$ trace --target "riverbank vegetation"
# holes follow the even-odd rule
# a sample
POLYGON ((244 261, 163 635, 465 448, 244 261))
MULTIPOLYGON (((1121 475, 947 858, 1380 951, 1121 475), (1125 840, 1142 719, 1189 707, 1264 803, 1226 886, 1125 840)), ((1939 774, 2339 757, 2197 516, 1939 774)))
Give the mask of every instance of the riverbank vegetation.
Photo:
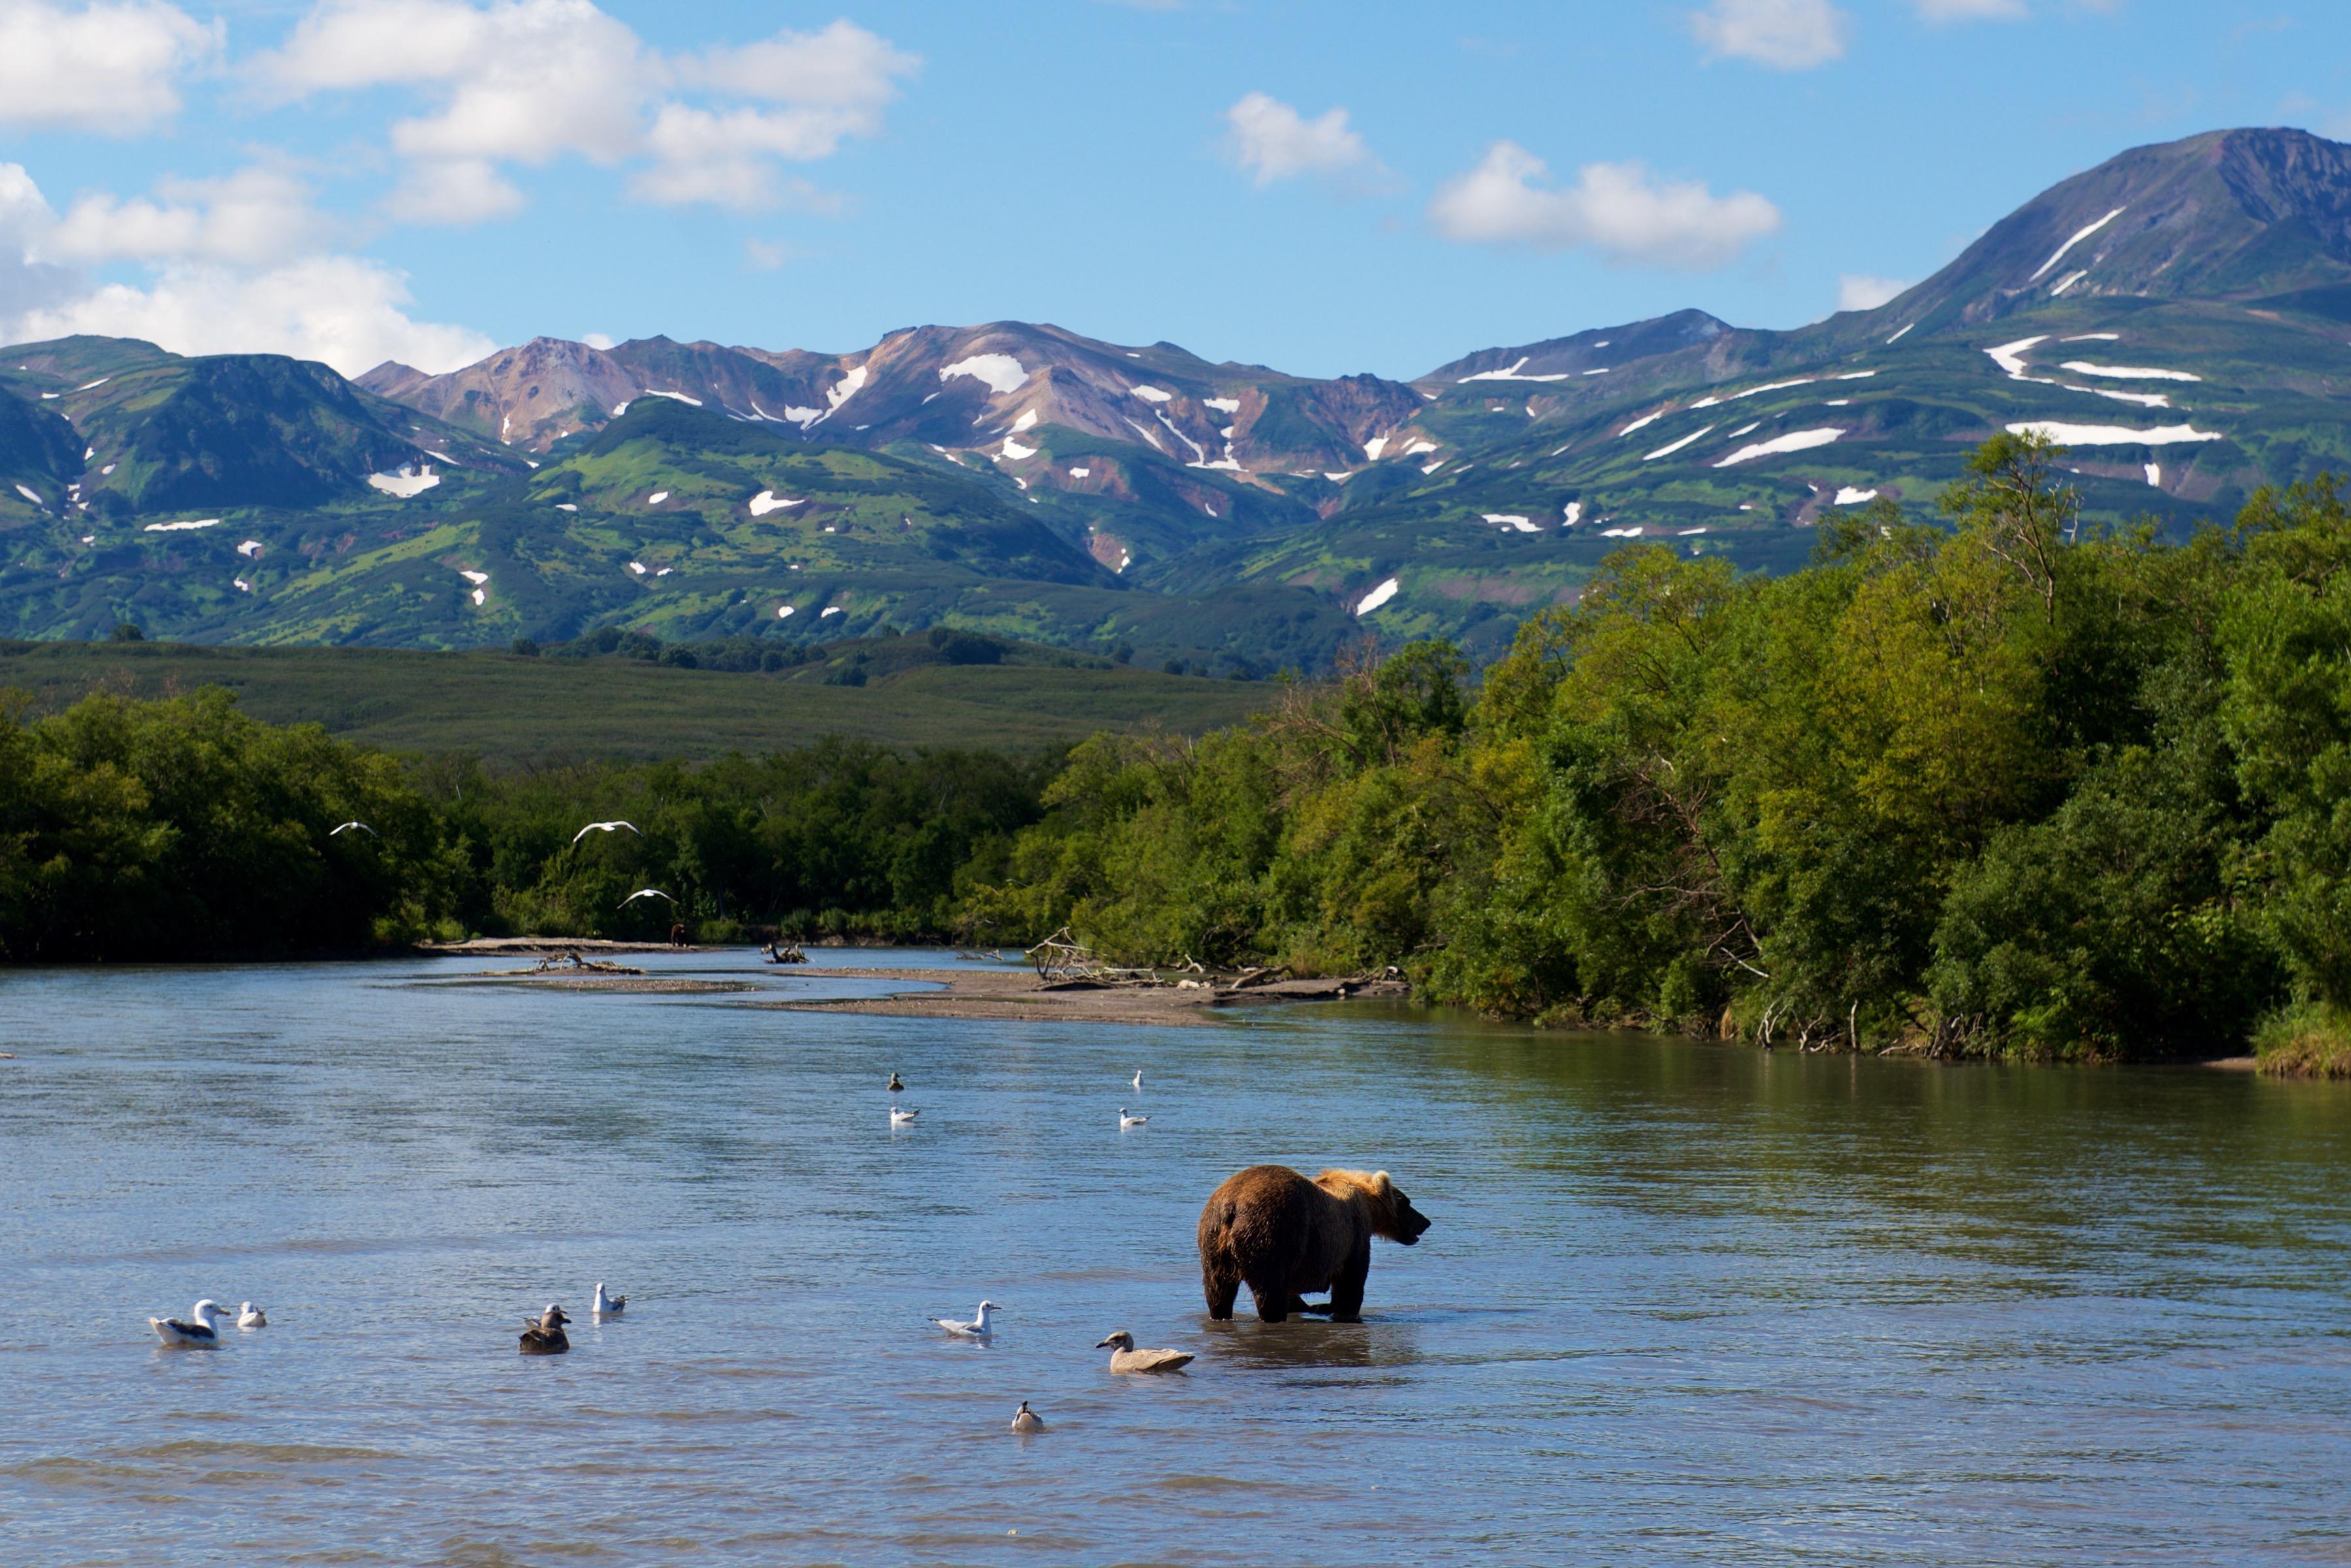
POLYGON ((2258 496, 2234 525, 2181 542, 2080 528, 2053 448, 2000 436, 1928 520, 1889 502, 1823 515, 1812 568, 1766 579, 1655 545, 1614 555, 1575 605, 1538 613, 1479 680, 1442 644, 1357 660, 1325 685, 1271 688, 1259 717, 1199 737, 1100 734, 1065 755, 895 751, 839 741, 755 759, 504 771, 446 757, 398 766, 304 730, 271 731, 209 695, 146 705, 98 698, 57 717, 0 727, 0 941, 13 958, 291 949, 323 940, 472 930, 643 936, 667 927, 671 905, 624 895, 655 885, 709 938, 756 931, 1026 944, 1066 924, 1107 955, 1133 963, 1285 964, 1304 974, 1400 967, 1428 999, 1559 1024, 1627 1023, 1798 1047, 2114 1060, 2261 1053, 2281 1070, 2351 1070, 2351 517, 2331 482, 2258 496), (571 839, 580 822, 618 818, 638 829, 571 839), (320 837, 350 815, 378 832, 320 837))

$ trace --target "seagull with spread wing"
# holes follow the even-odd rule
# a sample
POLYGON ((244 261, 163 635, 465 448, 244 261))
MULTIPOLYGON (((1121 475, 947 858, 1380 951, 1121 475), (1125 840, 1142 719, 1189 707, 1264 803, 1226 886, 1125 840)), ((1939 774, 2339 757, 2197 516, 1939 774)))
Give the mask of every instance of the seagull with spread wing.
POLYGON ((644 888, 632 894, 615 908, 624 908, 637 900, 649 896, 659 896, 674 904, 678 902, 674 896, 662 890, 654 888, 644 888))
POLYGON ((338 836, 346 831, 356 829, 365 832, 371 836, 380 836, 370 825, 356 820, 346 822, 332 830, 329 836, 338 836))
POLYGON ((583 826, 576 834, 571 842, 576 845, 589 831, 600 831, 607 833, 624 829, 639 836, 643 836, 632 823, 620 820, 604 821, 595 821, 583 826))

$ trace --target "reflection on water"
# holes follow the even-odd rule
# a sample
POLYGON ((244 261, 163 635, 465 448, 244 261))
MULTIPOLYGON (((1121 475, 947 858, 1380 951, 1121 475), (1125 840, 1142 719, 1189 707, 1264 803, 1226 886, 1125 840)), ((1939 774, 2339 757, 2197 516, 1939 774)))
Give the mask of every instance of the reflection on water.
MULTIPOLYGON (((1949 1068, 1504 1029, 1402 1009, 1292 1009, 1204 1030, 792 1015, 719 994, 590 996, 443 983, 479 959, 359 967, 0 973, 0 1256, 12 1307, 0 1343, 0 1519, 16 1563, 2083 1563, 2351 1558, 2337 1479, 2351 1458, 2351 1090, 2205 1071, 1949 1068), (1435 1222, 1417 1249, 1376 1248, 1364 1323, 1207 1322, 1191 1246, 1200 1202, 1226 1174, 1259 1161, 1391 1169, 1435 1222), (204 1295, 266 1305, 272 1325, 194 1354, 155 1349, 144 1324, 204 1295), (1094 1343, 1117 1327, 1198 1356, 1181 1375, 1115 1378, 1094 1343), (569 1356, 517 1357, 517 1326, 551 1299, 573 1312, 569 1356), (992 1344, 953 1343, 929 1324, 986 1297, 1002 1309, 992 1344), (625 1318, 598 1324, 583 1310, 598 1279, 632 1297, 625 1318), (922 1120, 889 1128, 891 1070, 922 1120), (1050 1424, 1033 1439, 1007 1431, 1021 1398, 1050 1424), (1153 1117, 1122 1136, 1122 1102, 1153 1117)), ((659 956, 655 973, 842 994, 877 986, 828 972, 876 956, 826 951, 785 972, 742 955, 659 956)))

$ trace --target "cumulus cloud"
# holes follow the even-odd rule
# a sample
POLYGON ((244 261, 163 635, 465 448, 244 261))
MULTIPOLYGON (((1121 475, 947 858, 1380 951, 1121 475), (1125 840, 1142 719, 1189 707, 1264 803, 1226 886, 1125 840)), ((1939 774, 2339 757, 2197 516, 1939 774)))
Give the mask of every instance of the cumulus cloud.
POLYGON ((1910 287, 1908 282, 1870 275, 1845 274, 1839 277, 1836 308, 1840 311, 1870 310, 1887 303, 1910 287))
POLYGON ((1695 270, 1725 266, 1750 243, 1778 229, 1782 215, 1770 200, 1750 192, 1716 197, 1702 183, 1658 183, 1637 162, 1586 164, 1573 185, 1552 185, 1546 162, 1514 142, 1497 141, 1477 167, 1444 184, 1430 204, 1428 219, 1442 236, 1463 243, 1547 249, 1593 248, 1614 262, 1695 270))
POLYGON ((1922 18, 1930 22, 2015 19, 2025 17, 2029 13, 2023 0, 1914 0, 1917 10, 1922 18))
POLYGON ((45 256, 78 263, 207 260, 249 266, 270 264, 319 246, 328 236, 329 226, 312 204, 309 189, 297 177, 276 168, 250 167, 220 180, 161 179, 151 196, 120 199, 102 193, 79 197, 40 243, 45 256))
POLYGON ((73 7, 48 0, 0 0, 0 124, 58 128, 121 135, 141 132, 174 114, 180 106, 177 81, 217 56, 224 38, 220 23, 204 24, 162 0, 97 0, 73 7))
POLYGON ((469 225, 512 214, 526 205, 526 196, 486 159, 459 158, 422 162, 410 165, 382 204, 388 215, 404 222, 429 225, 469 225))
POLYGON ((392 214, 453 224, 504 215, 521 205, 521 194, 497 170, 498 163, 542 164, 567 155, 603 163, 652 160, 630 187, 647 200, 747 207, 773 205, 806 192, 806 183, 778 176, 775 163, 830 158, 846 139, 879 132, 883 110, 919 60, 846 20, 807 34, 786 30, 766 39, 671 58, 645 46, 629 27, 586 0, 322 0, 256 69, 287 97, 381 86, 407 86, 430 99, 430 108, 392 126, 392 146, 413 164, 387 205, 392 214), (710 98, 753 100, 714 105, 673 95, 680 88, 710 98))
POLYGON ((486 357, 497 345, 467 328, 416 321, 407 314, 409 293, 401 275, 375 262, 350 256, 319 256, 252 274, 213 266, 169 269, 147 285, 106 284, 63 303, 22 313, 7 335, 15 341, 35 340, 77 333, 141 338, 180 353, 274 352, 322 361, 349 377, 392 359, 431 371, 451 371, 486 357))
POLYGON ((1293 107, 1262 92, 1250 92, 1226 110, 1228 156, 1261 188, 1301 175, 1334 176, 1379 172, 1380 166, 1358 133, 1349 128, 1347 110, 1334 107, 1310 121, 1293 107))
POLYGON ((20 165, 0 163, 0 342, 31 341, 79 332, 143 338, 177 352, 272 351, 320 360, 350 375, 393 357, 431 371, 454 369, 490 352, 491 340, 464 328, 415 320, 404 279, 370 259, 302 249, 329 238, 298 181, 273 170, 248 170, 215 182, 165 181, 147 197, 84 196, 60 218, 20 165), (91 267, 139 263, 147 276, 140 282, 94 279, 91 267))
POLYGON ((1690 28, 1712 57, 1743 58, 1782 70, 1808 69, 1841 57, 1844 51, 1848 17, 1826 0, 1713 0, 1712 5, 1689 16, 1690 28))

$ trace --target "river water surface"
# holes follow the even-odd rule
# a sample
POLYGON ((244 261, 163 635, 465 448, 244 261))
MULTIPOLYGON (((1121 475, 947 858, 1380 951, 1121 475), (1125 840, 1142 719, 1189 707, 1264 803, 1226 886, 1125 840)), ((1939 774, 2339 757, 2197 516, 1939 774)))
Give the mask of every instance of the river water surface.
MULTIPOLYGON (((342 966, 0 972, 0 1559, 23 1563, 2168 1563, 2351 1562, 2351 1090, 2205 1071, 1950 1068, 1505 1029, 1404 1009, 1292 1009, 1198 1029, 910 1020, 774 1011, 754 996, 587 995, 448 983, 480 959, 342 966), (1363 1325, 1207 1323, 1192 1246, 1200 1202, 1233 1169, 1262 1162, 1388 1168, 1436 1223, 1418 1249, 1377 1246, 1363 1325), (272 1324, 207 1353, 158 1350, 144 1322, 202 1297, 264 1304, 272 1324), (1180 1376, 1115 1379, 1094 1343, 1116 1328, 1199 1358, 1180 1376), (549 1300, 577 1317, 568 1357, 517 1357, 516 1327, 549 1300), (967 1315, 984 1294, 1003 1309, 992 1345, 951 1343, 925 1320, 967 1315), (921 1120, 893 1134, 883 1081, 896 1069, 921 1120), (623 1319, 587 1321, 597 1281, 632 1297, 623 1319), (1030 1439, 1006 1430, 1024 1397, 1050 1425, 1030 1439)), ((844 991, 861 984, 710 953, 646 960, 657 969, 844 991)))

